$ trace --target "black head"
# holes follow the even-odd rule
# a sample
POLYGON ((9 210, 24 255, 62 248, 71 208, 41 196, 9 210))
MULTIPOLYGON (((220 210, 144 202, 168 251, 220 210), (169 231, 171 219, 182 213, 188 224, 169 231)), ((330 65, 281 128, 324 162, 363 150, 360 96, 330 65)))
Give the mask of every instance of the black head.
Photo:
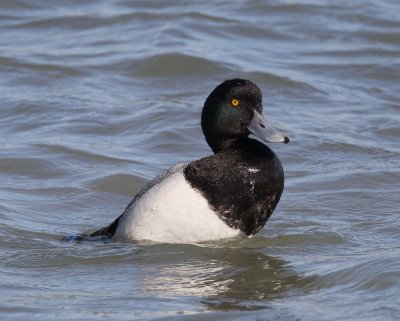
POLYGON ((234 145, 239 140, 247 138, 250 133, 254 134, 263 140, 271 142, 289 142, 288 138, 278 133, 269 126, 262 115, 263 108, 262 103, 262 95, 260 89, 255 84, 248 80, 240 79, 225 80, 213 90, 206 100, 202 111, 201 124, 207 142, 215 153, 228 148, 234 145))

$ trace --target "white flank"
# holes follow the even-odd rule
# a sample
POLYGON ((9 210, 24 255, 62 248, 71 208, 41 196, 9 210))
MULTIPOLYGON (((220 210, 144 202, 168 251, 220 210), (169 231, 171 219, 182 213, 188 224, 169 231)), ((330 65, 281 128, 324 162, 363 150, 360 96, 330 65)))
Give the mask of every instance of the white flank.
POLYGON ((163 180, 158 184, 146 192, 137 202, 132 205, 121 219, 114 237, 115 240, 146 240, 167 243, 193 243, 232 237, 239 234, 241 231, 228 227, 209 206, 206 200, 199 192, 192 188, 188 182, 184 179, 183 168, 163 180))

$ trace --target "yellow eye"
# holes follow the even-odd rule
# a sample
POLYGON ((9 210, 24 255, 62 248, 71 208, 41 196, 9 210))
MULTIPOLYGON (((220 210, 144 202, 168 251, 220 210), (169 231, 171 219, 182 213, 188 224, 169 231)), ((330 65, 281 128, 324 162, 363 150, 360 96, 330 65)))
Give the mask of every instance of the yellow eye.
POLYGON ((232 99, 231 101, 231 105, 234 107, 238 107, 239 103, 239 100, 237 99, 232 99))

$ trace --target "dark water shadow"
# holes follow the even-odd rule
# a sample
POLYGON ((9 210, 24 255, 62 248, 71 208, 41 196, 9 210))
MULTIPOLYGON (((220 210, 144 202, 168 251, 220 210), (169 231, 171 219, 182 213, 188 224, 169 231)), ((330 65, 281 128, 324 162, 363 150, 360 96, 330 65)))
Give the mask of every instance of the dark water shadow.
POLYGON ((89 236, 91 235, 83 234, 76 234, 74 235, 67 235, 60 238, 60 241, 64 242, 73 243, 92 242, 98 242, 109 243, 113 242, 111 237, 105 235, 101 235, 94 237, 89 236))

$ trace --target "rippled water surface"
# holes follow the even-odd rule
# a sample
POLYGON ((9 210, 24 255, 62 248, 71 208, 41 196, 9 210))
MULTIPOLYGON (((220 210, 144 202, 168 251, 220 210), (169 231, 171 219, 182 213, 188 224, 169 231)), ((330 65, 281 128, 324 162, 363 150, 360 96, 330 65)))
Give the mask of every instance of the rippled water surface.
POLYGON ((64 1, 17 0, 0 2, 0 311, 3 320, 400 320, 400 227, 399 204, 400 174, 400 2, 393 0, 371 1, 216 1, 212 3, 164 1, 64 1), (272 146, 281 159, 286 175, 286 187, 280 203, 266 227, 253 239, 241 238, 201 245, 139 244, 109 242, 62 242, 60 238, 103 226, 119 215, 135 193, 150 179, 164 169, 176 163, 196 159, 212 153, 202 137, 199 121, 202 104, 209 93, 221 80, 241 76, 256 82, 262 89, 267 113, 277 126, 293 139, 292 144, 272 146))

